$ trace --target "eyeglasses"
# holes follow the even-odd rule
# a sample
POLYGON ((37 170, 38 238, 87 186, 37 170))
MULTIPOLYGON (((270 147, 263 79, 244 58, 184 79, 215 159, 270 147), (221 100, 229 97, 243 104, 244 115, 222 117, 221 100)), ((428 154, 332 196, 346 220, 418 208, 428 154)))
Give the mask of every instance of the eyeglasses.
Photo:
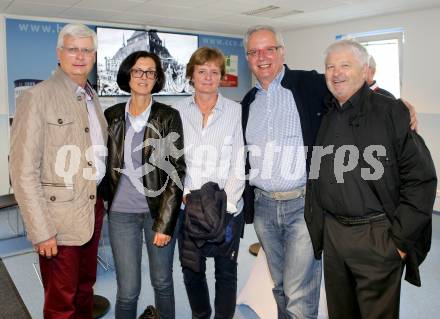
POLYGON ((141 69, 131 69, 131 73, 132 77, 137 78, 142 78, 144 74, 145 74, 148 79, 155 80, 157 77, 157 71, 151 70, 145 70, 145 71, 141 69))
POLYGON ((62 46, 62 49, 66 51, 69 55, 74 56, 78 55, 80 53, 86 56, 90 56, 94 54, 95 53, 95 49, 91 48, 86 48, 70 47, 66 47, 62 46))
POLYGON ((273 56, 276 52, 279 49, 283 47, 280 45, 276 46, 270 46, 265 48, 259 49, 252 49, 247 51, 246 53, 248 57, 250 57, 254 58, 261 54, 265 56, 273 56))

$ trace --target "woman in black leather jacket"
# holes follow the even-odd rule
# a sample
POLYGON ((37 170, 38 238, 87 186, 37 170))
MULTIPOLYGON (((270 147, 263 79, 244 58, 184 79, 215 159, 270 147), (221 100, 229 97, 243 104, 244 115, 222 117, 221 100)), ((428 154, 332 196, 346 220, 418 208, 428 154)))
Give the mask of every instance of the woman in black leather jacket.
POLYGON ((107 167, 105 179, 101 191, 109 203, 109 227, 110 241, 114 258, 117 278, 117 298, 114 317, 126 319, 137 318, 137 304, 141 286, 141 266, 143 234, 144 234, 149 261, 150 275, 155 295, 155 303, 161 318, 175 319, 174 294, 172 272, 176 227, 183 190, 182 182, 185 172, 185 164, 183 156, 183 135, 181 119, 178 112, 167 105, 154 101, 151 95, 163 89, 165 77, 159 58, 155 54, 144 51, 138 51, 129 55, 121 64, 117 78, 117 83, 121 89, 131 94, 127 103, 116 104, 105 111, 109 131, 107 167))

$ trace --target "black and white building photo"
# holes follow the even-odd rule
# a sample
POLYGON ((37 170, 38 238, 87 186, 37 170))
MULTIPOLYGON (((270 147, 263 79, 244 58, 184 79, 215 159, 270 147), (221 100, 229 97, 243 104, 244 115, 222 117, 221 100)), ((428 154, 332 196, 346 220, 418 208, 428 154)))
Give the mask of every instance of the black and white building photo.
POLYGON ((119 89, 116 82, 117 72, 122 61, 131 53, 139 50, 143 50, 156 53, 160 58, 166 77, 164 89, 157 94, 162 95, 184 95, 191 94, 192 88, 185 76, 187 64, 191 55, 198 48, 198 36, 194 35, 180 34, 160 32, 153 30, 148 31, 110 28, 105 28, 97 27, 98 40, 97 63, 97 88, 99 96, 119 96, 128 94, 119 89))

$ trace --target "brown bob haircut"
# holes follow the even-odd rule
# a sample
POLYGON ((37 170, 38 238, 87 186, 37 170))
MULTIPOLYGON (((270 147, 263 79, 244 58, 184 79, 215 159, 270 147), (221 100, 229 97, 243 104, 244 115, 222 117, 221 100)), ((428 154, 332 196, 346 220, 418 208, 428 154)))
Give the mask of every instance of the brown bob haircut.
POLYGON ((193 53, 186 67, 186 77, 191 79, 193 75, 195 66, 198 65, 202 65, 208 62, 216 62, 220 68, 222 78, 225 74, 225 58, 222 52, 215 48, 204 47, 200 47, 193 53))
POLYGON ((150 52, 144 51, 135 51, 126 57, 121 64, 118 71, 117 78, 117 83, 120 89, 128 93, 131 93, 129 82, 131 78, 131 71, 132 67, 136 64, 137 60, 141 58, 149 58, 154 61, 157 74, 156 82, 152 89, 151 93, 156 93, 160 92, 163 88, 165 81, 165 76, 160 59, 156 54, 150 52))

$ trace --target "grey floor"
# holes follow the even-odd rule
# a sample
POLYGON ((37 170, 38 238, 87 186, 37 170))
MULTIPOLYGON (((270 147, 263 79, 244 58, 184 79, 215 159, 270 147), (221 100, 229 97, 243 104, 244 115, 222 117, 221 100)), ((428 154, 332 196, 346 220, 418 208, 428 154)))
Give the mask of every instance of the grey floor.
MULTIPOLYGON (((15 225, 15 212, 10 212, 0 214, 0 254, 9 272, 29 311, 34 319, 42 318, 43 291, 36 272, 36 264, 37 258, 25 236, 5 239, 23 230, 15 225)), ((406 319, 416 318, 423 319, 439 318, 440 304, 437 300, 440 289, 440 274, 438 270, 440 265, 440 216, 436 214, 433 218, 433 238, 431 251, 427 259, 421 267, 422 287, 418 288, 403 282, 402 287, 401 312, 401 318, 406 319)), ((248 246, 257 240, 252 226, 247 226, 245 230, 245 236, 241 243, 238 265, 238 290, 244 286, 255 259, 248 251, 248 246)), ((116 287, 115 274, 113 269, 106 270, 100 265, 98 272, 98 277, 94 293, 102 295, 109 299, 112 305, 110 312, 102 318, 107 319, 114 318, 114 310, 116 287)), ((175 254, 174 269, 174 277, 176 301, 176 318, 181 319, 191 318, 189 306, 184 287, 177 254, 175 254)), ((143 263, 143 277, 142 290, 139 303, 139 313, 148 305, 154 303, 148 273, 148 264, 145 257, 143 263)), ((249 308, 243 305, 237 306, 235 319, 255 319, 259 317, 249 308)), ((100 248, 100 254, 103 258, 104 265, 112 263, 106 232, 100 248)), ((212 293, 214 288, 212 263, 208 263, 207 270, 208 283, 212 293)))
MULTIPOLYGON (((1 239, 6 237, 13 236, 23 228, 16 228, 16 216, 14 211, 0 214, 0 255, 33 319, 42 319, 43 290, 37 274, 38 268, 38 258, 27 239, 23 236, 6 239, 1 239)), ((113 307, 102 319, 114 318, 114 309, 116 289, 116 282, 110 247, 108 245, 108 233, 106 222, 103 228, 104 233, 100 245, 99 253, 101 257, 97 281, 94 288, 95 293, 106 297, 113 307)), ((238 289, 244 286, 249 272, 255 259, 248 251, 249 245, 257 241, 255 233, 252 226, 246 226, 245 235, 240 248, 238 274, 238 289)), ((176 251, 174 262, 174 278, 177 319, 187 319, 191 318, 190 310, 186 294, 178 256, 176 251)), ((143 258, 142 264, 143 276, 141 295, 139 299, 138 312, 142 313, 146 306, 155 303, 150 283, 148 263, 147 258, 143 258)), ((255 314, 248 306, 237 306, 234 318, 258 319, 255 314)), ((207 266, 207 275, 210 292, 214 292, 214 277, 212 260, 208 259, 207 266)), ((143 256, 146 256, 146 250, 143 246, 143 256)), ((210 294, 212 302, 214 296, 210 294)))

